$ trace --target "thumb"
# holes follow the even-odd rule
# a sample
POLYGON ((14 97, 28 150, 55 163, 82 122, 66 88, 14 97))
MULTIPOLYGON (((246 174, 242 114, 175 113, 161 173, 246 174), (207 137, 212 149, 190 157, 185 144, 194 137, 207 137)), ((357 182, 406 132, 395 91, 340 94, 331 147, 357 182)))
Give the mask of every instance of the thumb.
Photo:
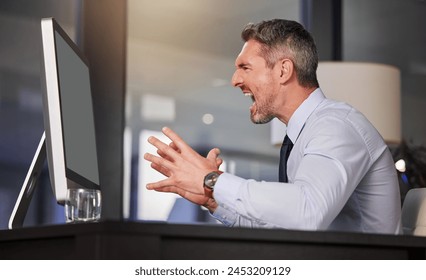
POLYGON ((220 166, 223 162, 223 160, 217 156, 221 155, 220 154, 220 150, 217 148, 211 149, 207 156, 207 159, 215 163, 217 169, 219 169, 220 166))
POLYGON ((207 156, 207 159, 211 160, 215 160, 216 162, 216 160, 220 154, 220 150, 217 148, 212 148, 214 149, 210 150, 207 156))

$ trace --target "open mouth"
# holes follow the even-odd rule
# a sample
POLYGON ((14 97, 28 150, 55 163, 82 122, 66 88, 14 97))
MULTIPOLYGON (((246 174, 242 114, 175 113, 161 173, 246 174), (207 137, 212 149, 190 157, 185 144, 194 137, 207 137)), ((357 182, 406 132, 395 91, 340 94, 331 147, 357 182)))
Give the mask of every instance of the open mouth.
POLYGON ((251 98, 254 103, 255 101, 255 99, 253 93, 249 92, 244 92, 244 94, 246 97, 250 97, 251 98))
POLYGON ((253 103, 252 104, 249 109, 252 115, 254 115, 256 111, 256 101, 254 97, 253 93, 249 92, 244 92, 244 94, 246 97, 250 97, 251 98, 253 103))

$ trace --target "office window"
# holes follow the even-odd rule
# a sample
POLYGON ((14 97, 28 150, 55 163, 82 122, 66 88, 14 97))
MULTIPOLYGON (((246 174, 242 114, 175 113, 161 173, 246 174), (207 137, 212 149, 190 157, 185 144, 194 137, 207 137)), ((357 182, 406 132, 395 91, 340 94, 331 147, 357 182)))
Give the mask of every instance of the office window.
POLYGON ((426 95, 424 90, 426 78, 426 54, 424 50, 426 46, 426 36, 422 27, 426 25, 426 5, 425 1, 385 0, 374 1, 362 0, 344 0, 343 5, 343 59, 347 61, 367 61, 388 64, 398 67, 401 71, 401 87, 402 133, 404 140, 416 145, 426 145, 426 125, 424 121, 423 113, 426 106, 426 95))

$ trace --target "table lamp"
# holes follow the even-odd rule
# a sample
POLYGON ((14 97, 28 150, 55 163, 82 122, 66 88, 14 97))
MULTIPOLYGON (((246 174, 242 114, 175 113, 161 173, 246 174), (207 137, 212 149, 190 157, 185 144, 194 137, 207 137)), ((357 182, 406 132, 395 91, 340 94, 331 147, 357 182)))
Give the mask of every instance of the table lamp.
MULTIPOLYGON (((400 71, 395 67, 388 65, 374 63, 356 62, 320 62, 318 66, 317 77, 321 88, 326 97, 336 100, 348 103, 364 114, 376 128, 389 146, 401 143, 401 114, 400 97, 401 93, 400 88, 400 71)), ((283 140, 286 130, 285 125, 275 118, 271 124, 271 138, 272 144, 280 146, 283 140)))

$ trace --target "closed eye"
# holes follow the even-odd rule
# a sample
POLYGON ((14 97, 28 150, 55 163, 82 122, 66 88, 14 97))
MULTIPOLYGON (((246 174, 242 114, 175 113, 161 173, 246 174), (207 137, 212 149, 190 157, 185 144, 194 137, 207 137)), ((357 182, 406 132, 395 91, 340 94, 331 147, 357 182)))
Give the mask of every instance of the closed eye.
POLYGON ((237 68, 244 70, 244 71, 249 70, 251 69, 251 65, 250 64, 242 63, 238 65, 237 68))

